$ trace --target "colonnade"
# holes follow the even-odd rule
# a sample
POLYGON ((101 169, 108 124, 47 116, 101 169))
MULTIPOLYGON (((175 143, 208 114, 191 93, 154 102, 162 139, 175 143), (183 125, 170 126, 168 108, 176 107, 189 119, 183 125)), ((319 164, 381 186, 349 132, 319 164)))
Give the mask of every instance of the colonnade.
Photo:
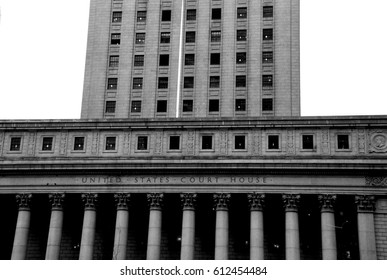
MULTIPOLYGON (((374 211, 375 197, 360 195, 355 197, 357 208, 358 231, 360 259, 376 259, 376 248, 374 222, 374 211)), ((282 198, 285 215, 285 251, 286 259, 293 260, 300 260, 300 237, 298 212, 301 196, 297 194, 283 194, 282 198)), ((259 193, 248 193, 247 198, 250 209, 250 259, 259 260, 264 259, 264 224, 265 194, 259 193)), ((337 259, 337 252, 334 207, 337 195, 329 194, 322 194, 317 197, 320 203, 321 217, 322 257, 325 261, 337 259)), ((215 233, 215 259, 220 260, 228 259, 229 237, 229 205, 232 195, 228 193, 215 193, 213 197, 216 214, 215 233)), ((149 219, 147 249, 146 258, 152 260, 160 259, 162 218, 164 194, 160 193, 149 193, 147 197, 149 208, 149 219)), ((195 218, 197 194, 191 193, 184 193, 180 195, 182 206, 182 222, 181 251, 180 258, 184 260, 194 259, 195 237, 195 218)), ((116 260, 126 260, 129 220, 129 203, 131 195, 127 193, 116 193, 114 197, 116 205, 116 219, 113 252, 112 258, 116 260)), ((86 260, 92 259, 93 255, 97 213, 96 206, 98 199, 98 193, 86 193, 81 195, 84 206, 83 222, 79 258, 86 260)), ((11 259, 25 259, 26 257, 31 215, 30 202, 32 194, 17 194, 16 199, 19 208, 11 259)), ((63 224, 63 202, 66 196, 62 193, 48 194, 51 205, 51 215, 45 259, 59 259, 59 255, 63 224)))

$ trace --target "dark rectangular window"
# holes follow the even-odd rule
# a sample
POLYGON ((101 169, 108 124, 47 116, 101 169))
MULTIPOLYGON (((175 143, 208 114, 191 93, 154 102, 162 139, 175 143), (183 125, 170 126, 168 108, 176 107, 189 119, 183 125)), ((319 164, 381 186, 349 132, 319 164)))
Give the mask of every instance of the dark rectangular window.
POLYGON ((348 150, 349 148, 349 135, 337 135, 337 148, 340 150, 348 150))
POLYGON ((42 151, 52 151, 53 145, 53 137, 43 137, 42 146, 42 151))
POLYGON ((108 78, 108 82, 107 87, 108 90, 115 90, 117 89, 118 79, 119 78, 108 78))
POLYGON ((263 18, 269 18, 273 17, 273 6, 264 6, 263 9, 263 18))
POLYGON ((180 136, 170 136, 169 139, 169 150, 180 150, 180 136))
POLYGON ((193 31, 187 31, 186 34, 186 43, 195 43, 196 33, 193 31))
POLYGON ((262 111, 273 111, 273 99, 271 98, 263 98, 262 101, 262 111))
POLYGON ((144 66, 144 55, 135 55, 134 58, 134 66, 136 67, 140 67, 144 66))
POLYGON ((245 150, 246 148, 246 140, 244 135, 236 135, 234 141, 235 146, 233 147, 237 150, 245 150))
POLYGON ((192 112, 193 110, 193 100, 183 100, 183 112, 192 112))
POLYGON ((158 89, 167 89, 168 87, 168 77, 159 77, 158 82, 158 89))
POLYGON ((84 150, 85 138, 83 137, 74 137, 74 145, 73 149, 76 151, 82 151, 84 150))
POLYGON ((114 23, 118 23, 122 21, 122 12, 113 12, 112 21, 114 23))
POLYGON ((194 77, 184 77, 184 88, 185 88, 189 89, 194 88, 194 77))
POLYGON ((210 64, 213 65, 220 65, 220 53, 211 53, 210 58, 210 64))
POLYGON ((21 137, 12 137, 11 140, 10 147, 10 151, 20 151, 21 147, 21 137))
POLYGON ((195 54, 185 54, 185 64, 186 66, 190 66, 195 65, 195 54))
POLYGON ((167 100, 158 100, 157 103, 157 112, 160 113, 166 113, 167 111, 167 100))
POLYGON ((159 60, 159 66, 169 66, 169 55, 167 54, 161 54, 159 60))
POLYGON ((163 10, 162 12, 162 16, 161 20, 164 22, 167 22, 171 21, 171 10, 163 10))
POLYGON ((121 34, 119 33, 114 33, 112 34, 111 35, 111 44, 114 45, 119 45, 120 43, 121 38, 121 34))
POLYGON ((160 43, 165 44, 171 43, 170 42, 170 32, 162 32, 160 38, 160 43))
POLYGON ((195 21, 196 19, 196 9, 187 9, 186 20, 189 21, 195 21))
POLYGON ((105 150, 109 151, 117 149, 116 148, 116 137, 115 137, 109 136, 111 137, 106 137, 105 150))
POLYGON ((119 56, 110 56, 109 59, 109 67, 113 67, 112 68, 120 66, 119 65, 119 56))
POLYGON ((137 22, 146 22, 147 14, 147 12, 145 11, 137 11, 137 22))
POLYGON ((213 8, 212 11, 212 20, 220 20, 221 18, 221 8, 213 8))
POLYGON ((213 145, 212 141, 213 137, 210 135, 203 135, 202 138, 202 149, 205 150, 209 150, 213 149, 213 145))
POLYGON ((135 100, 137 101, 132 101, 131 106, 131 112, 134 113, 140 113, 141 111, 141 101, 135 100))
POLYGON ((147 150, 148 148, 148 137, 146 136, 138 136, 137 141, 137 150, 147 150))
POLYGON ((209 100, 209 112, 219 112, 219 100, 217 99, 213 99, 209 100))
POLYGON ((247 8, 245 7, 239 7, 241 8, 237 8, 237 18, 239 19, 243 19, 247 18, 247 8))
POLYGON ((302 135, 302 149, 310 150, 314 149, 314 136, 312 135, 302 135))
POLYGON ((262 63, 273 63, 273 52, 271 51, 267 51, 269 52, 262 52, 262 63))
POLYGON ((133 89, 142 89, 143 85, 143 78, 133 78, 133 89))
POLYGON ((242 111, 246 111, 246 99, 236 99, 235 102, 235 111, 239 111, 240 112, 242 111))
POLYGON ((145 33, 136 33, 136 44, 145 44, 145 33))
POLYGON ((273 85, 273 75, 262 75, 262 87, 272 87, 273 85))
POLYGON ((236 63, 239 64, 246 64, 246 52, 238 52, 236 55, 236 63))
POLYGON ((263 29, 263 39, 264 41, 273 40, 273 29, 269 28, 270 29, 263 29))
POLYGON ((243 29, 244 30, 237 30, 237 41, 246 41, 247 39, 247 30, 243 29))
POLYGON ((210 88, 219 88, 220 86, 220 76, 210 76, 210 88))
POLYGON ((277 135, 269 135, 268 138, 268 149, 271 150, 278 150, 279 148, 279 136, 277 135))
POLYGON ((211 42, 220 42, 221 40, 221 31, 211 31, 211 42))
POLYGON ((240 76, 236 76, 236 87, 238 88, 242 87, 246 87, 246 76, 242 75, 240 76))
POLYGON ((106 101, 105 112, 108 113, 115 113, 116 105, 116 101, 106 101))

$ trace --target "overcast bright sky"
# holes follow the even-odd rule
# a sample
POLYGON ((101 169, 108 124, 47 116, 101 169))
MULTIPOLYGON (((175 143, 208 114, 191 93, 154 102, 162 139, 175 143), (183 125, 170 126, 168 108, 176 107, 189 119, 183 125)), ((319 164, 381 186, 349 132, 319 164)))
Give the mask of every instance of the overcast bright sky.
MULTIPOLYGON (((86 49, 89 0, 0 0, 1 15, 0 24, 0 119, 78 119, 80 115, 86 49)), ((348 115, 387 114, 387 0, 301 0, 301 101, 302 115, 348 115)))

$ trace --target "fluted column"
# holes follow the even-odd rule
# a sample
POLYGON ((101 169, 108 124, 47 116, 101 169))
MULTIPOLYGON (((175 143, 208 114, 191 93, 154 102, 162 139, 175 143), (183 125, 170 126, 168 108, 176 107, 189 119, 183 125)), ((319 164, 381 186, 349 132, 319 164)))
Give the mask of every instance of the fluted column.
POLYGON ((153 193, 147 195, 147 197, 150 209, 149 224, 148 238, 147 251, 147 260, 160 260, 161 238, 162 215, 162 211, 163 199, 164 195, 159 193, 153 193))
POLYGON ((113 252, 113 260, 126 260, 127 244, 128 235, 129 215, 129 211, 128 206, 130 198, 130 194, 126 193, 119 193, 114 195, 114 197, 117 209, 116 223, 115 232, 113 252))
POLYGON ((62 193, 55 193, 53 194, 49 194, 49 200, 51 204, 51 214, 49 230, 47 245, 46 252, 46 257, 45 255, 46 260, 58 260, 59 258, 61 238, 62 237, 63 219, 63 203, 65 195, 62 193))
POLYGON ((263 215, 263 211, 265 195, 263 194, 254 193, 252 194, 248 194, 248 198, 250 209, 250 260, 264 260, 264 232, 263 215))
POLYGON ((285 231, 286 239, 285 237, 286 257, 287 260, 300 260, 300 250, 299 229, 298 210, 300 195, 284 194, 282 197, 284 205, 285 211, 285 221, 286 225, 285 227, 285 231))
POLYGON ((322 245, 322 256, 323 260, 337 260, 336 232, 334 210, 334 206, 336 199, 336 195, 323 194, 325 195, 319 195, 318 198, 320 204, 321 212, 321 223, 322 245))
POLYGON ((183 207, 182 235, 181 244, 181 260, 194 260, 195 233, 195 211, 197 195, 198 194, 186 193, 180 195, 183 207))
POLYGON ((214 198, 216 214, 215 242, 215 260, 228 260, 229 233, 229 227, 228 208, 231 195, 226 193, 220 193, 218 194, 214 194, 214 198))
POLYGON ((360 195, 362 196, 355 196, 355 201, 357 205, 358 231, 359 244, 360 258, 362 260, 377 260, 376 246, 375 235, 374 218, 375 200, 374 196, 360 195))
POLYGON ((14 240, 12 253, 11 258, 13 260, 23 260, 26 258, 28 237, 30 222, 31 213, 30 212, 30 202, 33 194, 16 194, 16 200, 19 208, 14 240))
POLYGON ((79 258, 81 260, 93 260, 94 241, 95 237, 96 219, 96 205, 98 198, 98 194, 88 193, 86 194, 82 194, 82 200, 84 204, 85 209, 84 210, 84 215, 82 233, 79 258))

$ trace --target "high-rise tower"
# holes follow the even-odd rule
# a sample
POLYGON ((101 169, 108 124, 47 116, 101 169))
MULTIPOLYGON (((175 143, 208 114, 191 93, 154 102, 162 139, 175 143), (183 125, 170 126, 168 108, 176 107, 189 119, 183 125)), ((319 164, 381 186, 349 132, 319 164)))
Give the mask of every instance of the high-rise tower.
POLYGON ((118 118, 231 117, 300 116, 299 39, 299 0, 152 0, 91 0, 90 18, 85 79, 82 108, 82 118, 118 118))

